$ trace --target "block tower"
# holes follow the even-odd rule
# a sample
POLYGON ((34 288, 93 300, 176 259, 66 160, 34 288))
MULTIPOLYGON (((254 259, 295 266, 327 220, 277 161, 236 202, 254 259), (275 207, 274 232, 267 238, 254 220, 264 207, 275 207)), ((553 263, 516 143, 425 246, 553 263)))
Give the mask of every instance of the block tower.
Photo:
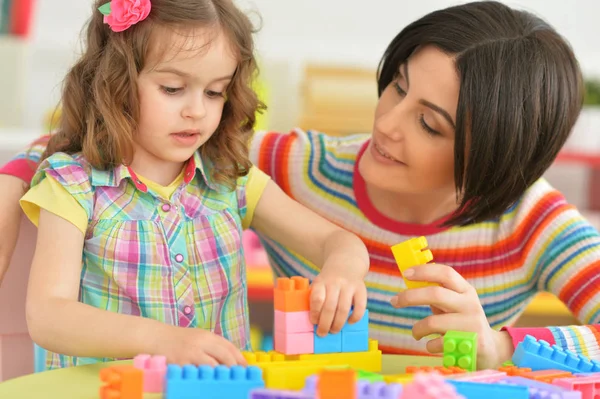
POLYGON ((329 334, 324 337, 317 336, 316 331, 317 326, 311 324, 309 316, 310 308, 310 291, 308 279, 297 276, 290 278, 278 278, 274 294, 275 315, 274 332, 274 347, 275 351, 289 355, 306 354, 321 354, 351 352, 364 352, 369 350, 368 329, 368 312, 367 310, 361 320, 353 324, 346 323, 339 334, 329 334))

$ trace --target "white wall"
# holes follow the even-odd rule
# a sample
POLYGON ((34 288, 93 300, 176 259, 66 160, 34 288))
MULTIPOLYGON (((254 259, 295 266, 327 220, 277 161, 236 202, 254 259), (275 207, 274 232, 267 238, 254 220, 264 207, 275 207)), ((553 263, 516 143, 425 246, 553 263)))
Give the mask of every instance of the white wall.
MULTIPOLYGON (((236 0, 244 10, 256 10, 262 16, 262 29, 257 37, 258 47, 264 63, 263 71, 272 89, 270 117, 274 129, 288 129, 294 124, 298 102, 298 85, 302 66, 308 61, 331 62, 375 67, 387 44, 404 25, 432 10, 462 2, 447 0, 374 0, 370 1, 348 0, 236 0)), ((60 83, 78 48, 78 37, 91 9, 89 0, 39 0, 27 63, 26 108, 24 112, 25 127, 38 128, 44 115, 58 100, 60 93, 60 83)), ((518 0, 504 3, 536 12, 553 24, 572 44, 586 74, 600 76, 600 3, 596 0, 518 0)))

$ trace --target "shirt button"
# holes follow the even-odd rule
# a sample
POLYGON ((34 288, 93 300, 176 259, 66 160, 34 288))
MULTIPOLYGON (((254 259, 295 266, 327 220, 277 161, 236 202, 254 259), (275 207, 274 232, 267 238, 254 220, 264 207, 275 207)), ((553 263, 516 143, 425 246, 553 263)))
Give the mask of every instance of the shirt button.
POLYGON ((172 207, 168 204, 163 204, 162 206, 162 210, 165 212, 169 212, 171 208, 172 207))
POLYGON ((176 262, 181 263, 184 259, 183 255, 181 254, 177 254, 175 257, 176 262))
POLYGON ((184 312, 184 314, 188 315, 192 312, 192 308, 189 306, 185 306, 183 310, 184 312))

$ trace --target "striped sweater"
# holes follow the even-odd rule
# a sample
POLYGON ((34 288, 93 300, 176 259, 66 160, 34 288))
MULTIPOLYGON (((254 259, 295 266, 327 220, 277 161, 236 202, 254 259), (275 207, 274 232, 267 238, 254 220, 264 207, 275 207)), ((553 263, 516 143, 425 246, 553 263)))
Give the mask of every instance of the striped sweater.
MULTIPOLYGON (((555 190, 544 180, 538 181, 526 192, 518 203, 498 219, 470 226, 443 230, 431 225, 414 225, 391 221, 374 208, 365 192, 364 182, 355 166, 369 138, 365 135, 337 139, 317 133, 296 130, 288 134, 267 132, 257 133, 251 144, 251 160, 277 182, 287 194, 335 223, 360 236, 368 247, 371 260, 371 269, 366 279, 370 314, 370 333, 372 338, 379 340, 382 350, 389 353, 424 353, 424 342, 416 342, 411 335, 412 324, 430 314, 429 308, 394 309, 388 302, 404 285, 390 250, 390 246, 416 236, 425 235, 436 262, 453 266, 476 288, 490 323, 496 329, 504 327, 509 331, 515 344, 528 334, 600 361, 600 326, 592 323, 600 323, 600 289, 596 288, 600 277, 600 238, 596 230, 555 190), (509 328, 538 291, 548 291, 557 295, 585 325, 541 328, 509 328)), ((275 272, 279 276, 303 275, 310 278, 315 277, 316 269, 306 261, 265 237, 261 237, 275 272)), ((0 174, 10 174, 29 182, 48 139, 43 137, 0 169, 0 174)))
MULTIPOLYGON (((425 340, 418 342, 412 338, 411 329, 415 322, 430 314, 430 307, 392 308, 389 300, 405 286, 390 249, 392 245, 420 235, 426 236, 435 261, 455 268, 477 291, 490 324, 497 329, 510 326, 522 313, 526 306, 539 291, 548 291, 558 296, 582 323, 600 323, 600 235, 563 196, 542 179, 533 184, 516 204, 497 219, 468 226, 443 229, 433 225, 413 225, 390 220, 372 205, 366 193, 365 184, 357 168, 358 161, 369 140, 367 135, 336 138, 317 133, 296 130, 288 134, 268 132, 257 133, 251 145, 251 160, 266 173, 291 197, 337 224, 361 237, 370 254, 371 267, 366 279, 371 337, 378 340, 383 350, 389 353, 425 353, 425 340)), ((508 329, 515 342, 520 341, 526 333, 530 333, 567 348, 600 358, 599 347, 600 326, 572 327, 544 329, 508 329)), ((317 269, 301 258, 267 237, 261 237, 276 274, 282 276, 302 275, 311 278, 316 275, 317 269)))

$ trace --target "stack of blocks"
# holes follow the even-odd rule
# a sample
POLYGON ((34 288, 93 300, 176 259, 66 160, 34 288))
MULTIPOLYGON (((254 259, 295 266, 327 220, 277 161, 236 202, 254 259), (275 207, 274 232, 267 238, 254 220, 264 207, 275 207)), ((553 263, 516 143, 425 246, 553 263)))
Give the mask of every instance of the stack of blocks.
POLYGON ((331 334, 321 337, 316 334, 317 326, 310 323, 310 291, 308 279, 299 277, 278 278, 274 293, 274 306, 275 310, 274 325, 274 350, 287 355, 340 353, 353 352, 363 352, 369 350, 368 335, 368 310, 359 321, 353 324, 346 323, 338 334, 331 334))

